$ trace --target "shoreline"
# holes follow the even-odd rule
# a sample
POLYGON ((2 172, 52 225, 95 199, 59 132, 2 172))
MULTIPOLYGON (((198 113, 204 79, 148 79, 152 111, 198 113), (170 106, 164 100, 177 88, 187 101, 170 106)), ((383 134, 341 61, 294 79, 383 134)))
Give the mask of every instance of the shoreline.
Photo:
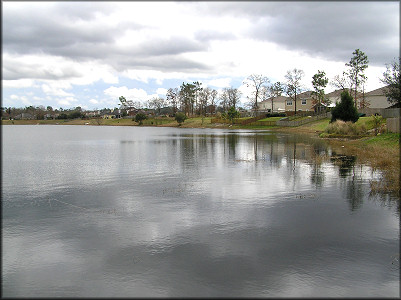
POLYGON ((372 168, 381 170, 383 174, 383 180, 380 182, 371 182, 372 192, 381 192, 393 194, 400 198, 401 194, 401 171, 400 158, 401 154, 400 141, 400 135, 387 133, 377 136, 372 135, 366 136, 348 138, 344 137, 320 137, 319 134, 323 132, 327 126, 329 121, 328 119, 319 120, 296 127, 260 126, 233 125, 217 123, 211 123, 210 119, 204 118, 189 118, 180 126, 176 121, 159 119, 148 120, 148 124, 139 125, 130 119, 119 119, 99 120, 92 119, 88 120, 80 120, 82 119, 71 120, 2 120, 0 125, 69 125, 92 126, 124 126, 147 127, 199 128, 203 129, 256 130, 261 130, 280 133, 305 134, 315 138, 325 140, 339 155, 355 155, 361 163, 366 163, 372 166, 372 168))

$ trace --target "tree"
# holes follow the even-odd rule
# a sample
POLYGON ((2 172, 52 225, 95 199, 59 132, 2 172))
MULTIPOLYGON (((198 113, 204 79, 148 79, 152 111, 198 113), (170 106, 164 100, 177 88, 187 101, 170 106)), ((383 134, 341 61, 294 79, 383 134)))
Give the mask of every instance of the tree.
POLYGON ((344 71, 342 76, 336 74, 330 82, 331 85, 338 89, 342 89, 343 90, 347 89, 351 90, 352 83, 351 82, 349 78, 347 77, 345 72, 344 71))
POLYGON ((326 77, 326 73, 323 71, 318 70, 318 73, 314 74, 312 78, 312 83, 314 90, 312 93, 314 99, 312 103, 314 105, 318 104, 319 109, 322 102, 324 102, 325 96, 324 88, 327 86, 328 82, 328 78, 326 77))
POLYGON ((159 116, 160 114, 161 108, 163 108, 165 106, 166 102, 164 98, 159 97, 155 97, 150 100, 149 101, 149 107, 155 109, 157 112, 159 116))
POLYGON ((205 114, 206 116, 206 109, 209 103, 212 103, 210 104, 214 105, 214 100, 217 94, 217 91, 208 87, 204 88, 199 91, 199 104, 198 102, 199 108, 199 113, 204 116, 205 114))
POLYGON ((215 89, 212 89, 211 93, 210 94, 210 109, 211 109, 210 113, 215 113, 216 109, 216 100, 218 93, 215 89))
POLYGON ((143 120, 146 120, 148 118, 147 115, 146 115, 143 113, 137 113, 135 116, 135 121, 139 123, 139 125, 142 125, 143 124, 143 120))
POLYGON ((120 96, 119 99, 120 103, 121 101, 121 105, 122 107, 120 108, 124 108, 128 107, 127 101, 125 97, 124 96, 120 96))
POLYGON ((361 51, 357 49, 353 52, 353 56, 350 61, 351 62, 344 64, 349 67, 349 70, 345 73, 349 78, 352 84, 352 88, 354 89, 354 94, 355 106, 358 107, 357 104, 357 94, 359 90, 359 86, 364 83, 366 82, 367 78, 364 74, 365 69, 368 68, 368 64, 369 62, 368 58, 365 53, 361 51))
POLYGON ((352 97, 349 93, 347 89, 341 93, 341 101, 338 103, 336 105, 331 111, 332 117, 330 122, 333 122, 339 119, 345 121, 345 122, 350 121, 354 122, 355 123, 359 118, 359 116, 352 97))
POLYGON ((219 97, 220 101, 220 105, 222 108, 224 113, 225 112, 227 111, 229 107, 228 102, 229 102, 228 95, 225 91, 224 88, 222 92, 221 92, 219 97))
POLYGON ((301 80, 304 75, 304 71, 299 69, 294 68, 293 70, 288 70, 286 76, 285 74, 286 81, 287 79, 286 86, 286 92, 289 97, 294 101, 295 105, 295 115, 297 111, 296 107, 297 95, 303 91, 303 87, 301 83, 301 80))
POLYGON ((240 113, 236 110, 234 106, 231 106, 227 113, 228 118, 231 122, 232 124, 234 119, 234 118, 238 118, 240 117, 240 113))
POLYGON ((180 87, 179 97, 180 99, 181 104, 181 108, 185 113, 188 117, 189 113, 193 112, 193 104, 195 100, 195 94, 197 86, 195 84, 187 83, 183 83, 180 87))
POLYGON ((384 93, 387 97, 387 101, 391 104, 396 104, 401 105, 401 96, 400 92, 401 88, 401 84, 400 69, 401 59, 399 56, 398 61, 394 60, 391 64, 386 64, 386 72, 383 73, 383 77, 379 80, 388 86, 384 89, 384 93))
POLYGON ((200 113, 200 109, 199 102, 200 95, 203 89, 201 86, 203 84, 197 81, 195 82, 193 82, 194 88, 194 97, 192 103, 192 114, 194 114, 194 107, 198 115, 200 113))
POLYGON ((280 96, 284 91, 284 86, 279 82, 277 82, 273 84, 270 86, 271 106, 272 104, 271 112, 273 112, 274 108, 273 103, 274 99, 280 96))
POLYGON ((229 108, 234 107, 234 110, 240 101, 241 93, 238 89, 231 87, 229 88, 224 88, 223 91, 222 99, 224 99, 226 108, 228 106, 229 108))
POLYGON ((166 99, 167 103, 169 103, 172 107, 173 113, 174 115, 177 111, 177 110, 179 95, 178 88, 169 88, 166 94, 166 99))
POLYGON ((177 114, 176 112, 175 119, 178 123, 180 127, 181 125, 187 118, 187 117, 184 113, 178 112, 177 114))
POLYGON ((258 101, 261 96, 262 96, 261 93, 263 89, 263 87, 266 87, 270 82, 269 78, 266 77, 262 75, 251 74, 244 82, 248 87, 250 86, 254 88, 254 90, 252 93, 253 96, 251 102, 251 106, 253 109, 255 114, 255 116, 258 108, 258 101))

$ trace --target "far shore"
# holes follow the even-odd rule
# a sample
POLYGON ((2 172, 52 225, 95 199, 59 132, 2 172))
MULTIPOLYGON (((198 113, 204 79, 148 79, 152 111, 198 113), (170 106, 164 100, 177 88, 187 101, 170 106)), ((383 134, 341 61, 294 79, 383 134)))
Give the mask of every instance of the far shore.
MULTIPOLYGON (((386 133, 379 135, 371 135, 348 138, 344 137, 340 138, 324 138, 338 154, 349 155, 356 155, 362 163, 367 163, 375 169, 379 169, 383 172, 385 179, 382 183, 375 186, 375 190, 393 193, 400 197, 401 178, 400 173, 400 134, 390 133, 386 133)), ((187 128, 204 128, 227 129, 241 129, 264 130, 287 133, 306 134, 321 139, 318 135, 324 132, 329 123, 330 119, 324 119, 305 124, 297 127, 263 126, 235 125, 216 123, 211 123, 211 117, 198 117, 196 118, 190 118, 180 125, 173 118, 147 119, 142 126, 131 119, 91 119, 87 120, 83 119, 65 120, 2 120, 1 125, 73 125, 96 126, 109 126, 164 127, 187 128)))

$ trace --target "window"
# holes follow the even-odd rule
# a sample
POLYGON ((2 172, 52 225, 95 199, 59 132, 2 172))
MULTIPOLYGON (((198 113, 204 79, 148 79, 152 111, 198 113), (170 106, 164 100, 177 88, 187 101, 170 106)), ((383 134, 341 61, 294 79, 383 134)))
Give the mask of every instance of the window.
POLYGON ((287 100, 286 103, 287 106, 292 106, 293 104, 292 100, 287 100))
POLYGON ((301 103, 302 105, 306 105, 307 101, 306 99, 301 99, 301 103))

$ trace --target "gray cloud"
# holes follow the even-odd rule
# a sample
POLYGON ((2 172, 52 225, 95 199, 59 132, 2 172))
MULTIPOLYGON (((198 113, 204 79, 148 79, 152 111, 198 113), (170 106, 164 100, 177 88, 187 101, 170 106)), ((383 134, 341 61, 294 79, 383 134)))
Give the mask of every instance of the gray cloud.
POLYGON ((230 15, 249 19, 253 23, 248 33, 252 38, 274 42, 290 50, 296 50, 314 56, 319 56, 333 60, 348 61, 351 57, 354 50, 358 48, 367 54, 372 65, 383 65, 399 55, 399 2, 325 2, 228 2, 212 4, 200 3, 198 7, 199 11, 217 15, 230 15))
POLYGON ((208 42, 212 40, 232 40, 236 37, 235 36, 233 33, 227 32, 220 32, 203 30, 201 31, 199 31, 194 34, 195 38, 201 42, 208 42))
MULTIPOLYGON (((206 51, 208 46, 202 41, 194 40, 189 37, 181 37, 177 35, 170 37, 161 37, 157 39, 150 39, 122 49, 116 42, 127 30, 142 30, 149 27, 130 21, 124 21, 114 25, 109 25, 94 18, 99 14, 106 15, 114 10, 112 5, 108 3, 95 4, 86 2, 78 4, 62 3, 56 5, 36 6, 31 4, 27 10, 21 9, 8 9, 3 19, 3 53, 22 54, 45 54, 64 57, 72 60, 81 62, 97 60, 110 65, 117 70, 156 68, 160 70, 189 71, 195 72, 209 69, 205 64, 188 59, 179 57, 182 53, 206 51)), ((7 66, 4 75, 4 79, 18 79, 33 76, 37 78, 48 78, 50 74, 44 74, 43 71, 7 66)), ((56 78, 68 78, 73 75, 70 71, 60 75, 56 78)))
POLYGON ((32 78, 39 79, 67 79, 82 76, 78 71, 71 67, 67 67, 55 69, 43 68, 39 65, 27 65, 15 63, 9 63, 5 62, 3 66, 3 79, 8 80, 28 79, 32 78))

